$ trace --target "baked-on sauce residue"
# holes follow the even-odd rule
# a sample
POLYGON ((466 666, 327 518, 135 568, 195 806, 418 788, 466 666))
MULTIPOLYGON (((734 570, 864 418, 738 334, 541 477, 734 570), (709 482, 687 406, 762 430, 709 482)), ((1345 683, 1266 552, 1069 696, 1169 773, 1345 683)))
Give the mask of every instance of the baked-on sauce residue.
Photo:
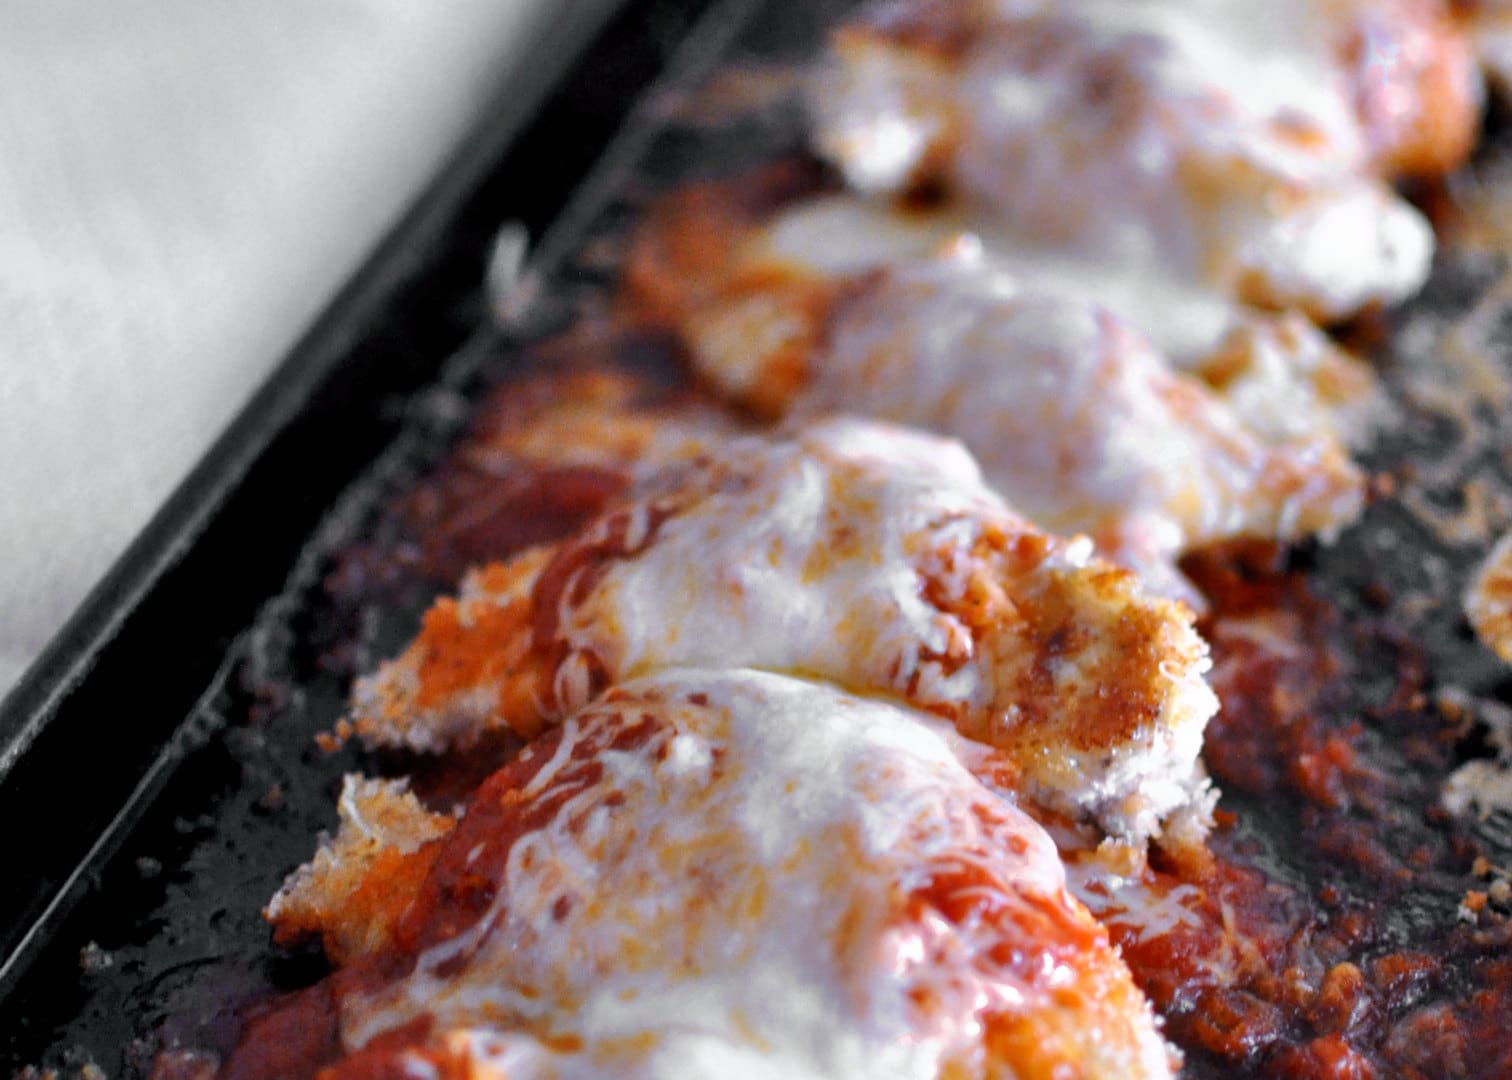
POLYGON ((1172 905, 1165 918, 1104 916, 1137 980, 1166 1019, 1166 1034, 1187 1052, 1189 1075, 1317 1077, 1498 1077, 1512 1074, 1512 925, 1508 918, 1506 868, 1488 844, 1438 807, 1438 792, 1470 724, 1461 709, 1430 697, 1426 657, 1400 633, 1389 595, 1380 593, 1375 617, 1349 617, 1309 586, 1306 575, 1277 568, 1282 555, 1271 546, 1253 545, 1200 555, 1185 565, 1215 604, 1205 629, 1215 654, 1214 684, 1224 705, 1206 732, 1205 760, 1224 794, 1209 863, 1177 866, 1157 853, 1145 880, 1150 893, 1172 905))

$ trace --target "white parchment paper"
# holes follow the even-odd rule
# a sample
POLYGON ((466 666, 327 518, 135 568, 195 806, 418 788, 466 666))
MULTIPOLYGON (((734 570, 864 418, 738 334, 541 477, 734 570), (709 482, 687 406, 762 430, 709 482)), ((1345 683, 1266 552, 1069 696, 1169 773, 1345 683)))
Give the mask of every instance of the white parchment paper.
POLYGON ((0 6, 0 695, 8 688, 425 182, 478 112, 505 64, 528 61, 528 46, 557 0, 8 0, 0 6))

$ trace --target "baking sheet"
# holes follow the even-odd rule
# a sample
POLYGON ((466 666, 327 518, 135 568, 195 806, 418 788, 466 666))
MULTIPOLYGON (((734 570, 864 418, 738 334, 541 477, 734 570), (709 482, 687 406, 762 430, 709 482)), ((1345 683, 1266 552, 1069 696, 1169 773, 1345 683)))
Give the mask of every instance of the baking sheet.
MULTIPOLYGON (((7 717, 40 718, 41 735, 0 781, 0 810, 27 821, 42 807, 79 799, 87 824, 38 865, 36 891, 6 900, 30 919, 76 864, 83 870, 65 898, 84 902, 43 922, 30 948, 0 979, 7 1028, 0 1069, 41 1061, 78 1071, 91 1059, 113 1074, 141 1072, 163 1046, 222 1047, 234 1036, 239 1009, 273 989, 306 985, 326 969, 318 953, 274 951, 257 911, 287 871, 309 856, 317 830, 334 825, 334 793, 341 772, 394 765, 349 749, 328 757, 312 741, 341 714, 348 677, 401 644, 439 583, 404 554, 413 540, 393 502, 445 454, 487 385, 532 360, 525 342, 599 302, 636 209, 656 189, 800 151, 790 67, 851 4, 723 0, 698 23, 687 5, 632 4, 616 19, 613 44, 598 49, 506 161, 495 156, 464 194, 429 204, 431 231, 388 251, 378 277, 326 325, 318 376, 281 375, 273 415, 232 432, 221 463, 187 492, 128 580, 102 595, 92 647, 66 644, 7 717), (518 217, 535 238, 532 263, 501 304, 506 330, 491 330, 481 281, 494 224, 518 217), (250 534, 274 555, 247 566, 239 541, 250 534), (439 382, 421 390, 439 357, 456 352, 439 382), (719 61, 737 66, 693 92, 719 61), (659 73, 624 126, 625 107, 659 73), (88 745, 92 765, 79 769, 77 747, 88 745), (562 195, 587 174, 574 200, 562 195)), ((1492 749, 1483 733, 1512 699, 1512 678, 1475 640, 1458 611, 1459 595, 1490 535, 1512 523, 1507 384, 1512 331, 1505 253, 1469 243, 1443 255, 1429 291, 1402 311, 1351 331, 1380 364, 1400 417, 1365 460, 1384 477, 1375 506, 1336 545, 1300 547, 1258 575, 1301 573, 1328 612, 1353 669, 1319 698, 1320 728, 1346 733, 1390 784, 1379 802, 1350 811, 1361 826, 1392 836, 1385 857, 1407 863, 1424 844, 1446 853, 1397 896, 1378 899, 1385 945, 1450 933, 1466 879, 1450 846, 1460 837, 1512 866, 1512 833, 1498 814, 1460 830, 1433 808, 1445 772, 1492 749), (1446 721, 1446 700, 1463 711, 1446 721)), ((1305 809, 1226 782, 1225 806, 1240 822, 1221 842, 1298 887, 1351 882, 1351 867, 1320 860, 1305 809)), ((1195 1057, 1191 1076, 1229 1075, 1222 1063, 1195 1057)), ((1434 194, 1447 221, 1457 205, 1451 192, 1434 194)))

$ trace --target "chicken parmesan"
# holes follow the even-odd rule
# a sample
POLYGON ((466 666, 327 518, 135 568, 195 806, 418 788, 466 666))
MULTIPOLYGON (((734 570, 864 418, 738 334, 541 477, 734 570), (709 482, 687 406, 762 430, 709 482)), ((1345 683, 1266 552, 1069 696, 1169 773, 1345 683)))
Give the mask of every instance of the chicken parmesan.
POLYGON ((832 329, 829 346, 792 412, 806 416, 845 409, 950 433, 974 449, 993 484, 1034 519, 1053 531, 1090 533, 1105 554, 1158 582, 1181 551, 1221 538, 1248 535, 1293 539, 1334 532, 1357 515, 1362 501, 1362 476, 1328 431, 1263 433, 1200 382, 1170 370, 1155 352, 1103 310, 1025 291, 1010 277, 983 270, 968 251, 901 269, 842 312, 832 329))
POLYGON ((1170 1076, 1170 1052, 1105 932, 1069 893, 1052 841, 1028 816, 978 782, 958 761, 934 717, 790 677, 741 670, 665 672, 623 684, 569 717, 476 791, 459 819, 433 838, 434 819, 393 788, 349 781, 340 834, 275 897, 268 914, 285 938, 319 931, 340 966, 336 993, 341 1059, 323 1076, 590 1077, 741 1077, 1170 1076))
POLYGON ((357 684, 351 728, 369 742, 434 751, 473 742, 486 730, 506 728, 528 738, 622 680, 669 667, 749 666, 821 677, 858 692, 890 694, 953 720, 963 733, 1005 750, 1022 774, 1025 790, 1055 809, 1096 818, 1117 835, 1143 840, 1178 810, 1189 828, 1204 817, 1208 797, 1196 755, 1214 700, 1202 679, 1207 654, 1186 607, 1147 594, 1132 575, 1093 558, 1087 541, 1061 541, 1031 525, 987 488, 970 456, 956 443, 872 422, 833 418, 784 437, 735 440, 703 463, 669 471, 565 540, 471 574, 458 595, 436 604, 407 652, 357 684))
POLYGON ((1301 309, 1326 320, 1411 295, 1425 280, 1434 244, 1429 224, 1385 182, 1393 176, 1442 172, 1465 159, 1477 129, 1481 89, 1474 51, 1445 6, 1428 0, 1376 3, 1297 0, 1260 7, 1237 0, 1193 4, 1158 0, 1079 0, 1069 3, 911 0, 877 5, 841 31, 812 96, 817 146, 861 192, 894 192, 934 183, 988 209, 1015 236, 1120 262, 1175 264, 1181 275, 1261 306, 1301 309))

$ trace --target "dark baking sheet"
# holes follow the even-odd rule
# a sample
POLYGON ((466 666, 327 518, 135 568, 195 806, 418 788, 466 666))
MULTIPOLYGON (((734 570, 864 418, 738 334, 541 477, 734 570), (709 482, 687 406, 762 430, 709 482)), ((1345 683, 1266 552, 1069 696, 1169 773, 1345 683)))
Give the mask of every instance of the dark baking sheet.
MULTIPOLYGON (((530 361, 526 340, 595 302, 614 273, 616 241, 647 191, 798 151, 799 127, 784 88, 784 62, 807 55, 849 1, 719 0, 713 3, 628 2, 553 100, 540 109, 518 88, 505 94, 507 104, 193 477, 0 715, 0 821, 33 822, 39 838, 19 855, 19 884, 0 891, 0 929, 9 961, 0 976, 0 1076, 37 1062, 81 1074, 94 1061, 111 1076, 140 1074, 163 1047, 224 1048, 235 1036, 239 1007, 276 989, 305 985, 325 970, 318 954, 274 951, 258 909, 334 818, 334 791, 345 770, 382 771, 390 762, 315 750, 313 739, 340 715, 350 674, 394 650, 445 576, 425 568, 393 503, 444 456, 489 383, 530 361), (493 230, 501 219, 519 219, 538 242, 521 296, 534 296, 511 335, 490 330, 482 286, 493 230), (689 95, 702 76, 728 59, 757 61, 713 94, 689 95)), ((1485 328, 1480 357, 1506 381, 1512 322, 1494 296, 1508 269, 1504 254, 1448 253, 1423 299, 1392 317, 1377 354, 1403 420, 1367 459, 1399 487, 1333 547, 1297 550, 1253 572, 1260 581, 1300 569, 1317 595, 1320 641, 1356 665, 1347 680, 1322 688, 1309 725, 1344 736, 1393 787, 1359 792, 1349 817, 1412 882, 1391 897, 1370 895, 1372 878, 1345 855, 1320 861, 1319 815, 1285 783, 1247 795, 1241 769, 1283 767, 1266 746, 1219 778, 1240 823, 1219 842, 1304 893, 1328 885, 1379 926, 1375 955, 1404 943, 1453 942, 1472 848, 1512 867, 1506 822, 1493 818, 1464 831, 1433 812, 1437 782, 1460 761, 1489 752, 1477 724, 1512 698, 1505 669, 1476 643, 1458 612, 1459 594, 1491 532, 1512 523, 1512 412, 1485 394, 1485 370, 1444 365, 1429 341, 1472 318, 1485 328), (1473 480, 1498 508, 1468 532, 1449 530, 1473 480), (1424 846, 1440 853, 1425 869, 1410 862, 1424 846), (1461 718, 1446 722, 1441 699, 1462 703, 1461 718)), ((1192 1075, 1229 1076, 1229 1065, 1194 1054, 1192 1075)))

